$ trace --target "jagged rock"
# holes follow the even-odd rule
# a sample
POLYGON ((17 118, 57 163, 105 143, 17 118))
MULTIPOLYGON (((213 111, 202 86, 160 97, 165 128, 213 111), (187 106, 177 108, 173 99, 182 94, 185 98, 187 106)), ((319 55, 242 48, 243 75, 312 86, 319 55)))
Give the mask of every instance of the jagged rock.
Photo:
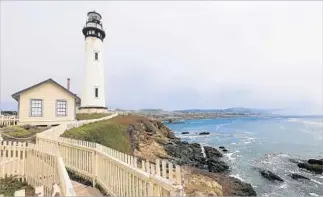
POLYGON ((284 180, 277 175, 272 172, 268 170, 260 170, 260 174, 265 178, 272 181, 278 180, 276 181, 284 182, 284 180))
POLYGON ((229 166, 224 162, 217 159, 210 159, 207 161, 209 172, 214 172, 218 173, 227 171, 229 168, 229 166))
POLYGON ((199 133, 199 135, 209 135, 211 133, 209 132, 203 132, 199 133))
POLYGON ((311 164, 323 165, 323 159, 318 159, 320 160, 316 159, 310 159, 309 158, 308 163, 311 164))
POLYGON ((238 179, 233 177, 229 177, 229 181, 230 180, 227 184, 229 184, 231 189, 232 190, 230 195, 233 196, 257 196, 257 194, 251 185, 251 184, 243 182, 242 181, 238 179))
POLYGON ((176 137, 174 133, 175 132, 168 132, 168 136, 167 137, 171 139, 175 139, 176 137))
POLYGON ((187 142, 180 142, 180 141, 173 144, 167 144, 164 146, 166 151, 169 155, 173 156, 176 163, 180 165, 187 165, 195 167, 202 169, 206 169, 206 159, 204 158, 202 153, 200 144, 194 143, 190 144, 187 142))
POLYGON ((314 173, 321 174, 323 173, 323 166, 321 165, 315 164, 303 163, 299 163, 297 164, 299 168, 301 168, 305 169, 314 173))
POLYGON ((180 134, 189 134, 189 132, 183 132, 180 134))
POLYGON ((303 179, 310 180, 310 179, 304 176, 297 174, 290 174, 291 178, 296 179, 294 180, 303 179))
POLYGON ((204 146, 205 153, 207 158, 209 159, 221 157, 223 156, 222 153, 215 148, 208 146, 204 146))
POLYGON ((158 143, 162 145, 168 144, 169 142, 168 143, 167 139, 159 137, 154 137, 156 136, 152 137, 152 139, 153 139, 158 143))
POLYGON ((152 122, 144 121, 143 123, 145 130, 147 133, 147 134, 152 135, 157 133, 156 128, 150 123, 152 122))

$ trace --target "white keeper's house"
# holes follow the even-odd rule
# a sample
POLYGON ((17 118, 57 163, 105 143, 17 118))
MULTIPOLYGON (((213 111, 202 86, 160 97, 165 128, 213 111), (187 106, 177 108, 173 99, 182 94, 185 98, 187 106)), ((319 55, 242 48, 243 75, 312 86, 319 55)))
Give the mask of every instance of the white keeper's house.
POLYGON ((54 125, 72 121, 76 120, 76 112, 77 106, 80 102, 80 98, 69 90, 69 80, 68 82, 67 89, 58 83, 51 79, 46 80, 32 86, 22 90, 12 95, 12 96, 18 103, 18 116, 19 120, 18 124, 43 125, 54 125))

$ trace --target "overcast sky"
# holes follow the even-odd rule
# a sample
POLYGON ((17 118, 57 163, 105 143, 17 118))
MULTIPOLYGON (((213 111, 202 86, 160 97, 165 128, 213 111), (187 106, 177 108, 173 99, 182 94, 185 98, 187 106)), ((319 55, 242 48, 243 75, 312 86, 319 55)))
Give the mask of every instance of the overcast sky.
POLYGON ((190 108, 215 108, 238 107, 271 108, 285 108, 291 111, 301 113, 322 113, 322 1, 303 2, 299 1, 282 2, 274 1, 247 2, 193 1, 185 2, 155 1, 151 2, 143 1, 106 1, 96 2, 84 1, 76 2, 50 1, 24 2, 14 1, 1 1, 1 109, 16 107, 16 101, 12 99, 11 94, 47 79, 52 78, 65 86, 67 77, 71 78, 71 90, 77 94, 81 94, 84 59, 84 37, 81 31, 85 23, 87 11, 97 10, 102 16, 102 21, 107 35, 104 41, 104 57, 106 96, 108 106, 132 109, 147 108, 179 109, 190 108))

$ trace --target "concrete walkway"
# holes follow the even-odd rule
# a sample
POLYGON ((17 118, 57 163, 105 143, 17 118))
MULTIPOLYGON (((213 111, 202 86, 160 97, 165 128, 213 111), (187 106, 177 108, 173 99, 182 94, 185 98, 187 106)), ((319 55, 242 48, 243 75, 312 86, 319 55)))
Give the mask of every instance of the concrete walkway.
POLYGON ((75 181, 72 181, 72 182, 76 196, 103 196, 99 190, 90 186, 87 186, 82 184, 75 181))

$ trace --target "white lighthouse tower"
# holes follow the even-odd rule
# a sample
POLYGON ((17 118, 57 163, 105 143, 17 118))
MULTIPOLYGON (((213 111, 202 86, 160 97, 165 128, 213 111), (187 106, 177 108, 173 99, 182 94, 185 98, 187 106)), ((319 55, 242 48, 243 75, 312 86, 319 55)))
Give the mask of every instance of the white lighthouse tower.
POLYGON ((83 84, 83 88, 81 98, 81 102, 80 113, 103 113, 107 112, 105 97, 104 78, 103 53, 103 41, 105 37, 105 32, 102 25, 101 20, 101 15, 94 11, 92 11, 87 14, 88 17, 85 25, 82 31, 85 37, 85 66, 83 84))

